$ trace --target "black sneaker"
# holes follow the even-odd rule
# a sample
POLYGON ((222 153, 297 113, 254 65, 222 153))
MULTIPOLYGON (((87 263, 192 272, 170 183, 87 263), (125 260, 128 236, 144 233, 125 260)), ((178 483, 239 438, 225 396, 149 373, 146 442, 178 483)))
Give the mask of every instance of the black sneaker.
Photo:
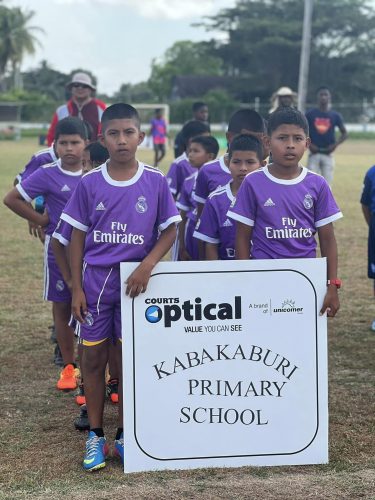
POLYGON ((118 379, 112 379, 108 381, 106 388, 106 392, 108 397, 112 403, 117 404, 119 400, 118 391, 118 379))
POLYGON ((80 415, 74 421, 74 425, 77 430, 81 431, 85 431, 90 429, 86 405, 82 405, 80 408, 80 415))
POLYGON ((60 367, 63 367, 64 365, 64 364, 60 349, 58 345, 59 344, 56 344, 54 352, 54 364, 60 367))
POLYGON ((51 331, 50 337, 50 341, 55 344, 57 344, 57 340, 56 333, 55 325, 52 325, 47 328, 51 331))

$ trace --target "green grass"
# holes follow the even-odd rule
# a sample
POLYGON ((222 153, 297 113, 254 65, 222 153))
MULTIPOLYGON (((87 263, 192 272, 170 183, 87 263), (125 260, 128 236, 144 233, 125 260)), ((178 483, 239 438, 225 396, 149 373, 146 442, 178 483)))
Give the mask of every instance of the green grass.
MULTIPOLYGON (((345 217, 335 225, 340 257, 340 276, 344 281, 341 297, 341 309, 337 317, 329 323, 330 433, 330 461, 328 465, 294 467, 219 469, 149 473, 124 475, 117 459, 108 460, 107 468, 96 474, 84 473, 81 467, 85 436, 74 431, 72 422, 78 412, 71 394, 60 394, 54 388, 59 371, 51 362, 53 349, 47 328, 51 321, 50 306, 41 300, 42 274, 42 245, 28 235, 26 223, 1 206, 0 211, 1 238, 0 267, 0 370, 1 374, 0 397, 0 440, 1 450, 0 473, 0 499, 66 499, 183 498, 214 498, 313 499, 374 498, 374 424, 373 413, 374 391, 374 335, 368 327, 375 316, 375 307, 371 283, 366 276, 366 258, 367 230, 361 213, 359 201, 364 173, 375 161, 375 144, 369 141, 347 141, 335 154, 337 164, 333 190, 345 217)), ((35 140, 25 139, 20 142, 0 142, 0 175, 2 196, 10 188, 15 176, 38 147, 35 140)), ((116 428, 116 409, 107 405, 105 416, 109 439, 116 428)), ((152 161, 152 152, 140 153, 140 160, 152 161)), ((164 171, 168 166, 168 158, 162 166, 164 171)))

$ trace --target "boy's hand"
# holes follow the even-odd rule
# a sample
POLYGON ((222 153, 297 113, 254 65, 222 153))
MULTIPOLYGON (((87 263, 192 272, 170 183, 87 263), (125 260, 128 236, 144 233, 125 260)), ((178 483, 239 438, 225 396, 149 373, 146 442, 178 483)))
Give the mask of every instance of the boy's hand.
POLYGON ((131 273, 125 283, 127 285, 126 290, 126 294, 133 298, 146 291, 148 283, 153 266, 144 261, 131 273))
POLYGON ((80 323, 84 323, 85 317, 88 313, 86 299, 84 292, 81 288, 77 290, 73 290, 72 297, 72 314, 75 319, 80 323))
POLYGON ((327 292, 324 299, 322 308, 320 312, 321 317, 327 310, 327 317, 334 317, 338 311, 340 307, 339 299, 338 294, 337 287, 334 285, 328 285, 327 292))
POLYGON ((44 228, 46 226, 49 224, 49 217, 47 211, 43 211, 45 212, 42 214, 40 214, 40 221, 39 225, 44 228))

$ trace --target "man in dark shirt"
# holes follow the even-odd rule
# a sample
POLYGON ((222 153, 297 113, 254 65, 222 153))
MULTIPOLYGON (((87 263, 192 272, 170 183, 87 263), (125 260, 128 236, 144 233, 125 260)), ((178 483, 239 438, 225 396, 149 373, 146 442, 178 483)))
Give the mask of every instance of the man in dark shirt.
POLYGON ((318 107, 310 110, 305 114, 309 124, 309 133, 311 140, 310 150, 307 167, 311 170, 324 176, 328 183, 331 184, 333 178, 334 160, 332 154, 339 144, 341 144, 347 137, 347 132, 341 115, 330 108, 331 104, 331 93, 327 87, 320 87, 317 93, 318 107), (340 136, 336 142, 335 131, 336 126, 340 132, 340 136))

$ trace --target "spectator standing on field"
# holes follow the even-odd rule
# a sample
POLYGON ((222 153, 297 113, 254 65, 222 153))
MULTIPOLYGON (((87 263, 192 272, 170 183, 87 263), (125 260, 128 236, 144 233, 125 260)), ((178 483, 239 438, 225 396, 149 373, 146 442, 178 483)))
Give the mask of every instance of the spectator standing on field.
POLYGON ((71 97, 66 104, 59 106, 53 116, 47 135, 47 143, 49 147, 53 142, 56 125, 58 121, 69 116, 75 116, 89 123, 93 130, 92 141, 96 141, 99 132, 101 116, 106 107, 105 103, 92 96, 96 89, 92 82, 90 75, 83 72, 79 72, 74 74, 71 81, 67 84, 67 88, 71 93, 71 97))
POLYGON ((297 93, 290 88, 285 86, 279 88, 271 97, 270 102, 271 100, 271 108, 269 113, 271 113, 280 107, 296 107, 297 93))
POLYGON ((333 153, 339 144, 345 141, 347 137, 347 132, 341 114, 331 109, 331 93, 327 87, 320 87, 317 92, 318 107, 310 110, 305 114, 309 125, 309 132, 311 140, 307 168, 314 172, 321 174, 326 179, 329 184, 332 184, 333 177, 334 163, 333 153), (335 132, 336 126, 340 132, 340 136, 336 142, 335 132))
POLYGON ((155 117, 151 120, 151 124, 150 135, 152 136, 154 152, 154 167, 157 167, 166 154, 166 147, 167 127, 166 122, 164 118, 162 109, 159 108, 155 110, 155 117))
MULTIPOLYGON (((194 102, 192 106, 192 117, 191 121, 200 121, 205 123, 208 125, 209 112, 207 104, 203 102, 194 102)), ((185 145, 183 139, 182 130, 175 136, 174 149, 174 155, 176 159, 183 154, 185 150, 185 145)))

